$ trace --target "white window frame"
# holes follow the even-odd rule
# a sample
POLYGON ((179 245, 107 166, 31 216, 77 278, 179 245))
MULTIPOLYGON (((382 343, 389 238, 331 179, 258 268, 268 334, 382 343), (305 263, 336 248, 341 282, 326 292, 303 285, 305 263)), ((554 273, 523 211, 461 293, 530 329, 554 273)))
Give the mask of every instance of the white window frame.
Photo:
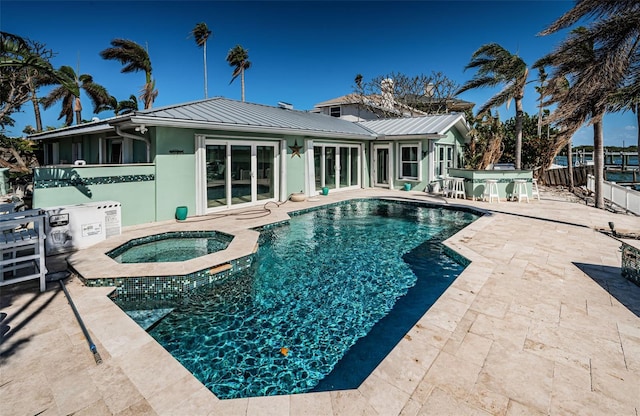
POLYGON ((44 148, 44 165, 56 165, 60 163, 59 154, 59 142, 51 142, 47 143, 43 146, 44 148))
POLYGON ((455 168, 457 164, 456 163, 456 150, 454 144, 435 144, 434 149, 434 157, 435 161, 434 166, 434 175, 442 177, 448 176, 448 172, 449 168, 455 168), (440 158, 440 153, 441 149, 445 155, 443 159, 440 158), (449 151, 451 154, 451 158, 449 158, 449 151))
POLYGON ((397 178, 400 180, 419 180, 422 176, 422 167, 421 158, 422 146, 420 142, 413 142, 411 143, 399 143, 397 146, 397 178), (402 172, 403 172, 402 166, 406 163, 415 163, 417 166, 417 176, 403 176, 402 172), (416 148, 416 161, 402 161, 402 154, 404 148, 416 148))
POLYGON ((79 160, 83 160, 82 143, 83 142, 73 142, 72 145, 72 160, 75 164, 75 161, 79 160))

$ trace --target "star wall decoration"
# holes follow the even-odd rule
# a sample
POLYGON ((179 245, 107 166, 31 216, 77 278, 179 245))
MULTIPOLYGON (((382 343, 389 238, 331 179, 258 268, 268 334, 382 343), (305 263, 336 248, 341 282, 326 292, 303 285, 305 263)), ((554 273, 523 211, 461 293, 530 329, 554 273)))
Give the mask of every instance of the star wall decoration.
POLYGON ((293 146, 289 146, 289 147, 292 151, 292 155, 291 158, 292 158, 297 155, 299 157, 301 157, 300 152, 300 151, 302 148, 302 146, 298 146, 297 141, 296 139, 293 146))

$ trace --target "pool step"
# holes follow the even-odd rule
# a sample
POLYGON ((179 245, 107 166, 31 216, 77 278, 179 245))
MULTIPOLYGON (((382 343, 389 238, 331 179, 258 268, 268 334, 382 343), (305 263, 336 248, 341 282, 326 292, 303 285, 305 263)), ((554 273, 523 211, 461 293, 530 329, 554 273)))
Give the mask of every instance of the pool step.
POLYGON ((146 331, 150 330, 153 327, 168 315, 175 309, 173 308, 160 308, 162 309, 133 310, 125 311, 132 319, 146 331))

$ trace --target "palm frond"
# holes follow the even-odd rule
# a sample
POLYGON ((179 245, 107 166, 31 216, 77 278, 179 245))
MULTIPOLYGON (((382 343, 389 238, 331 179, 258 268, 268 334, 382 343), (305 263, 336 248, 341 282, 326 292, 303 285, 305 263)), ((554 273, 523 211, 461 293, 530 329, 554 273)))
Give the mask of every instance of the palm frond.
POLYGON ((595 18, 593 19, 605 18, 626 13, 630 11, 636 11, 640 10, 640 3, 636 0, 577 0, 576 5, 538 34, 543 36, 548 35, 562 29, 569 27, 582 19, 595 18))
POLYGON ((207 41, 212 35, 212 32, 204 22, 200 22, 191 30, 190 36, 194 37, 196 43, 199 47, 203 47, 207 41))

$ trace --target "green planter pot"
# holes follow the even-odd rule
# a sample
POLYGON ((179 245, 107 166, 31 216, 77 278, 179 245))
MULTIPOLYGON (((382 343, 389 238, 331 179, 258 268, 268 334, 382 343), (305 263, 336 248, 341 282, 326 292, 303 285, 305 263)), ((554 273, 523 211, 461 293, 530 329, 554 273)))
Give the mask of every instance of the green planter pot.
POLYGON ((176 212, 175 215, 176 219, 182 221, 186 219, 188 214, 188 207, 186 206, 180 206, 176 208, 176 212))

